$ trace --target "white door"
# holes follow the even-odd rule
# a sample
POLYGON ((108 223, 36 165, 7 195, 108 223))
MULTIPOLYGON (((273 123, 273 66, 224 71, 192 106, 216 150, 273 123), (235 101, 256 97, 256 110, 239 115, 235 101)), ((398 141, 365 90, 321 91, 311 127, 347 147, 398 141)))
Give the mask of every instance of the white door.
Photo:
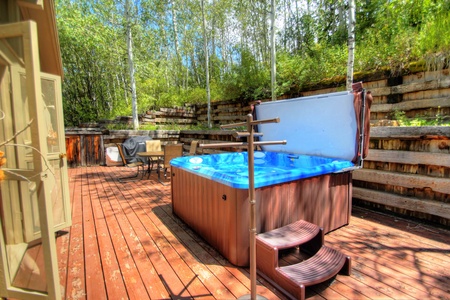
POLYGON ((5 154, 6 164, 1 168, 7 177, 0 185, 1 238, 0 257, 0 297, 9 297, 23 299, 60 299, 61 295, 56 253, 55 231, 71 226, 68 186, 67 167, 62 108, 60 77, 40 72, 36 24, 31 21, 0 25, 0 150, 5 154), (41 254, 30 255, 36 251, 38 246, 41 254))

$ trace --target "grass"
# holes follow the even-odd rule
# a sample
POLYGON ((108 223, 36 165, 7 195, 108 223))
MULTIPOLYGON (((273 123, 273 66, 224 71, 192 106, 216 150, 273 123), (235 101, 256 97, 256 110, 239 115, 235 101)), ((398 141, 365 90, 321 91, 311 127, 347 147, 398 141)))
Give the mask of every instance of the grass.
POLYGON ((444 116, 441 112, 440 106, 439 108, 438 106, 437 113, 433 115, 432 109, 430 108, 430 114, 419 115, 412 118, 408 118, 405 112, 397 110, 393 112, 393 118, 402 126, 450 126, 450 120, 449 116, 444 116))

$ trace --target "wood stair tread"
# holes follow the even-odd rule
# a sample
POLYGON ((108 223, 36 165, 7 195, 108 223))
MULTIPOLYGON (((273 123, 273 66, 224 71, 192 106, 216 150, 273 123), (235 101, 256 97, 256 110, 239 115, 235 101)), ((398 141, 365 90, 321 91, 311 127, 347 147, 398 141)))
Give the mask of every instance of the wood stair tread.
POLYGON ((300 220, 288 225, 263 233, 257 235, 256 240, 256 259, 257 269, 260 275, 286 294, 301 300, 305 299, 305 287, 321 283, 333 277, 339 273, 350 275, 351 269, 351 259, 337 250, 324 245, 324 237, 322 228, 305 220, 300 220), (279 267, 279 250, 296 247, 300 245, 300 250, 305 253, 309 254, 309 258, 301 262, 295 264, 279 267))
POLYGON ((319 226, 303 220, 300 220, 295 222, 279 228, 263 233, 257 234, 257 239, 259 239, 270 245, 279 249, 285 249, 297 246, 307 242, 318 235, 321 230, 319 226))
MULTIPOLYGON (((277 270, 281 276, 285 277, 299 285, 309 286, 323 282, 338 274, 344 267, 346 263, 349 263, 350 257, 349 257, 334 249, 323 245, 320 250, 312 257, 302 262, 292 265, 280 267, 277 270)), ((349 269, 345 271, 349 274, 349 269)))

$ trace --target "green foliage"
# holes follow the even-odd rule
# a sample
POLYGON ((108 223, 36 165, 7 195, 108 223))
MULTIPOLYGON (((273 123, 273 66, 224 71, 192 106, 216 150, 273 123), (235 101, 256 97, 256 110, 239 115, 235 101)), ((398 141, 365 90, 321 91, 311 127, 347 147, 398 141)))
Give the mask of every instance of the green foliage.
POLYGON ((450 21, 448 10, 450 6, 449 1, 437 1, 407 0, 405 1, 395 1, 383 2, 376 14, 375 23, 364 31, 357 43, 357 47, 355 63, 355 70, 374 70, 389 67, 392 74, 396 74, 412 62, 419 61, 425 57, 432 61, 429 66, 438 64, 437 68, 441 68, 448 62, 450 45, 450 21))
MULTIPOLYGON (((63 96, 66 126, 101 119, 111 119, 119 115, 131 115, 131 102, 123 1, 99 0, 56 0, 57 23, 64 69, 63 96)), ((134 2, 136 9, 132 19, 133 49, 139 114, 154 108, 206 103, 206 86, 204 39, 201 23, 199 2, 193 1, 158 1, 142 0, 134 2)), ((448 67, 450 59, 450 0, 362 0, 356 2, 356 40, 354 72, 383 70, 395 75, 415 61, 424 61, 431 70, 448 67)), ((212 2, 205 1, 210 75, 211 100, 259 99, 270 98, 270 79, 269 6, 267 1, 216 0, 212 2)), ((307 7, 291 1, 278 1, 277 66, 277 95, 279 96, 312 83, 346 77, 347 68, 347 0, 310 0, 307 7)))
MULTIPOLYGON (((184 91, 184 102, 190 104, 200 104, 205 103, 207 98, 206 91, 204 88, 198 87, 197 87, 184 91)), ((211 99, 213 100, 216 98, 212 95, 215 94, 216 88, 211 87, 211 99)))
POLYGON ((347 50, 346 46, 342 45, 337 45, 333 46, 317 44, 314 50, 313 61, 313 65, 310 65, 312 78, 311 76, 310 81, 318 81, 325 78, 329 78, 337 75, 346 74, 347 54, 347 50))
POLYGON ((257 61, 250 51, 244 49, 241 53, 241 59, 240 64, 233 66, 232 70, 225 74, 222 84, 224 91, 223 95, 225 100, 241 98, 255 100, 269 97, 270 93, 270 72, 269 67, 264 65, 257 61))
POLYGON ((412 30, 395 33, 390 34, 391 38, 397 42, 393 43, 382 33, 384 32, 375 29, 367 30, 367 34, 362 42, 357 43, 357 48, 355 56, 355 71, 359 71, 380 70, 387 67, 390 69, 392 74, 396 74, 401 70, 407 66, 409 62, 415 61, 420 58, 412 54, 413 48, 416 43, 418 33, 412 30))
POLYGON ((441 112, 440 107, 438 107, 437 112, 434 116, 430 108, 430 113, 419 116, 412 118, 408 118, 405 112, 396 110, 392 113, 394 120, 397 120, 400 126, 450 126, 450 119, 445 119, 441 112))
POLYGON ((313 65, 313 60, 307 56, 301 57, 301 55, 290 55, 287 53, 283 52, 278 54, 277 59, 277 82, 279 82, 279 93, 282 94, 289 91, 294 84, 296 84, 301 87, 305 83, 309 82, 312 76, 309 71, 310 70, 309 66, 313 65))
POLYGON ((417 47, 414 50, 417 56, 423 55, 431 69, 439 69, 449 65, 450 59, 450 36, 449 32, 450 24, 450 13, 448 10, 439 14, 433 19, 423 26, 423 30, 419 34, 417 47))

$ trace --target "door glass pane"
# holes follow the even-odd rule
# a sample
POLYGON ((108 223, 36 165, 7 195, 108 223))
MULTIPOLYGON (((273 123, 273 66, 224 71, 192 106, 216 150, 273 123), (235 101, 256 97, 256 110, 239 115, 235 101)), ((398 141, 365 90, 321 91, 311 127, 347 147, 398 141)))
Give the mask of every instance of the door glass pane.
MULTIPOLYGON (((19 115, 19 111, 22 117, 21 120, 14 120, 15 126, 17 128, 16 132, 23 131, 16 136, 16 149, 18 165, 18 168, 23 169, 32 170, 34 169, 33 160, 33 152, 31 137, 32 131, 31 120, 29 112, 29 106, 26 88, 26 78, 24 73, 20 72, 20 94, 19 89, 14 86, 18 83, 14 82, 13 88, 15 99, 20 99, 21 101, 14 104, 13 109, 18 113, 15 115, 19 115)), ((13 79, 18 75, 13 74, 13 79)))
POLYGON ((56 100, 57 98, 55 92, 55 81, 43 78, 41 81, 42 93, 44 104, 44 115, 46 127, 45 129, 47 133, 47 141, 48 149, 49 153, 59 153, 60 151, 58 142, 57 129, 57 113, 56 100))
MULTIPOLYGON (((63 200, 61 175, 62 175, 60 164, 58 160, 50 160, 49 163, 49 170, 47 179, 49 183, 51 192, 51 199, 54 222, 55 231, 62 228, 67 227, 66 220, 66 208, 67 210, 66 204, 63 200)), ((32 207, 32 224, 29 224, 32 226, 34 238, 39 237, 39 232, 40 230, 38 209, 37 202, 37 196, 34 189, 28 189, 23 191, 28 194, 26 198, 30 200, 30 207, 32 207)))

